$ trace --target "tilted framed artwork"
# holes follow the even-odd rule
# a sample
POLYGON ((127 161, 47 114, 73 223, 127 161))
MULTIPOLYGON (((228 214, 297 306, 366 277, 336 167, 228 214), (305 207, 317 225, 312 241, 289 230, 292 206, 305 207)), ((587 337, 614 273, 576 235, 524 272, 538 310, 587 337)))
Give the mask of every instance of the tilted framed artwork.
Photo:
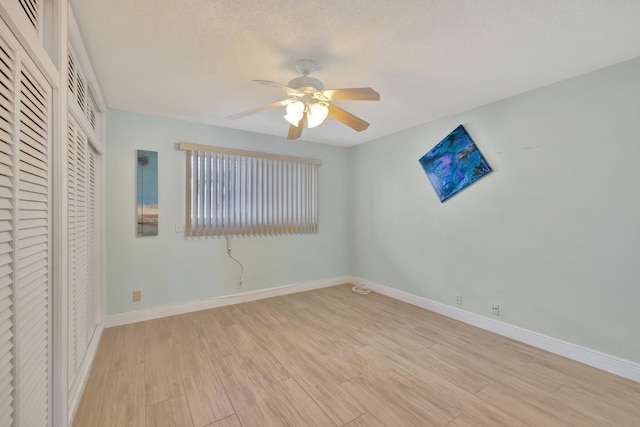
POLYGON ((458 192, 492 171, 491 167, 486 161, 463 125, 459 125, 456 129, 425 154, 419 161, 441 202, 443 202, 458 192))

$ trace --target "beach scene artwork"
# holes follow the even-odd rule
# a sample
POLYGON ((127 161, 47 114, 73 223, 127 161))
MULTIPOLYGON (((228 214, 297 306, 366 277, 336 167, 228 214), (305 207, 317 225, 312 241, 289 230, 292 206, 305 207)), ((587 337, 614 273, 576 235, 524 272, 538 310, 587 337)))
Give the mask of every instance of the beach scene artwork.
POLYGON ((137 162, 137 236, 158 236, 158 153, 154 151, 137 150, 136 154, 137 162))
POLYGON ((419 160, 439 199, 443 202, 458 192, 492 171, 489 165, 462 124, 459 126, 427 153, 419 160))

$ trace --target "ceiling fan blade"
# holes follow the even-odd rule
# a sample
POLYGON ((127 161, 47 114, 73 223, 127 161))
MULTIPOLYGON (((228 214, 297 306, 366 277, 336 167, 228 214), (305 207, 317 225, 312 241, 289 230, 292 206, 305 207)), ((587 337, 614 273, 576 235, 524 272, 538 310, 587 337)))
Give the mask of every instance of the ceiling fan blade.
POLYGON ((329 111, 328 114, 331 117, 339 121, 349 127, 359 132, 365 130, 369 127, 369 123, 335 105, 329 103, 328 106, 329 111))
POLYGON ((257 113, 282 106, 287 105, 293 101, 290 98, 285 100, 279 101, 268 105, 256 108, 229 116, 228 115, 227 119, 237 119, 249 115, 257 113))
POLYGON ((319 91, 329 100, 353 100, 376 101, 380 100, 380 96, 378 92, 371 88, 347 88, 343 89, 328 89, 319 91))
POLYGON ((280 83, 271 81, 261 80, 251 80, 254 82, 261 84, 279 89, 284 91, 290 95, 297 96, 301 96, 304 94, 297 90, 280 83))
POLYGON ((294 140, 300 138, 303 129, 306 122, 306 113, 303 113, 303 115, 298 124, 298 126, 290 125, 288 134, 287 139, 290 140, 294 140))

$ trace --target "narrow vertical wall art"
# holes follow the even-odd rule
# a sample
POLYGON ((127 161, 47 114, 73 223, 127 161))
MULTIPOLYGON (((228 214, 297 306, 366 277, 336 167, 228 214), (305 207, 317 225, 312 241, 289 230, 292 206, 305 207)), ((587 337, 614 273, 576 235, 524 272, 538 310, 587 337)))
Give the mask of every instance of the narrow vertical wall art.
POLYGON ((154 151, 137 150, 136 154, 137 162, 137 236, 158 236, 158 153, 154 151))
POLYGON ((463 125, 459 126, 422 157, 419 161, 439 198, 442 202, 487 174, 492 170, 478 149, 463 125))

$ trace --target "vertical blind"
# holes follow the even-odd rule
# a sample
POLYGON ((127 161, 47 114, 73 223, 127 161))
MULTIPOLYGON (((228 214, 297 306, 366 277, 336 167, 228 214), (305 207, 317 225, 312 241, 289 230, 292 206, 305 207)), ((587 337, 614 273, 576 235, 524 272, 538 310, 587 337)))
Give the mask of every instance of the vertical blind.
POLYGON ((186 220, 185 235, 192 236, 248 235, 302 233, 314 233, 318 231, 319 173, 320 160, 186 143, 180 143, 179 148, 186 151, 186 220))

